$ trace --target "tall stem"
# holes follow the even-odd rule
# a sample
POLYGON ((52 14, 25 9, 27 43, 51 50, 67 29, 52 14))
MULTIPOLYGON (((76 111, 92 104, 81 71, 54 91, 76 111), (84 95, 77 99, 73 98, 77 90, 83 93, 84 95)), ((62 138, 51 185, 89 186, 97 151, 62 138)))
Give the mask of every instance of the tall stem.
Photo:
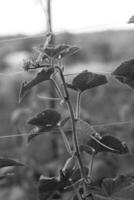
POLYGON ((75 118, 78 119, 80 116, 80 106, 81 96, 81 92, 79 91, 77 92, 77 96, 76 109, 76 114, 75 118))
POLYGON ((47 29, 49 33, 52 33, 52 25, 51 12, 51 0, 47 0, 47 29))
POLYGON ((85 174, 83 165, 81 157, 79 148, 78 143, 78 141, 76 131, 75 122, 75 118, 72 106, 70 100, 69 95, 65 81, 63 73, 61 69, 62 68, 58 68, 60 74, 61 80, 62 80, 65 94, 65 102, 67 103, 68 109, 69 109, 72 122, 72 129, 74 144, 75 149, 77 158, 78 160, 79 165, 81 172, 82 177, 85 179, 86 179, 86 175, 85 174))

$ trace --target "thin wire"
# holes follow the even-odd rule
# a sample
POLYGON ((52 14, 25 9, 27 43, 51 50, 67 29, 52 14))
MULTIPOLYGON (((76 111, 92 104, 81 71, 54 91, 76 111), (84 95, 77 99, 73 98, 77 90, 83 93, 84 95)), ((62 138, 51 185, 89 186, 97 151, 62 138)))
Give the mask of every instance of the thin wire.
POLYGON ((15 38, 9 39, 0 40, 0 43, 12 42, 21 40, 25 40, 35 38, 44 37, 45 34, 37 34, 39 35, 28 36, 15 38))
MULTIPOLYGON (((6 76, 4 77, 14 76, 18 74, 27 73, 27 72, 23 70, 19 70, 21 71, 18 71, 10 73, 0 73, 0 76, 6 76)), ((103 72, 98 71, 92 72, 93 71, 89 71, 93 73, 106 74, 110 75, 112 72, 108 72, 102 71, 103 72)), ((71 76, 79 74, 79 71, 78 73, 74 73, 64 74, 64 76, 71 76)))
MULTIPOLYGON (((121 25, 131 26, 130 25, 130 24, 128 25, 127 23, 121 24, 123 23, 108 23, 110 24, 106 24, 91 26, 87 27, 83 28, 85 27, 81 28, 77 28, 66 30, 62 31, 64 30, 58 30, 53 33, 56 34, 67 32, 77 31, 84 30, 88 30, 90 33, 90 31, 92 32, 91 28, 92 29, 99 28, 104 28, 104 26, 106 30, 108 27, 109 26, 114 25, 118 25, 116 24, 121 25)), ((45 33, 41 33, 43 34, 39 34, 31 36, 17 37, 19 38, 6 39, 0 40, 0 43, 12 42, 22 40, 28 40, 26 39, 38 38, 43 37, 47 34, 45 33)), ((113 30, 111 29, 113 28, 109 27, 110 30, 113 30)))
MULTIPOLYGON (((134 121, 127 121, 123 122, 116 122, 108 123, 104 124, 106 123, 102 124, 96 124, 90 126, 94 127, 98 127, 107 126, 107 127, 109 126, 124 125, 134 123, 134 121)), ((33 134, 33 135, 36 133, 29 133, 31 134, 27 133, 23 133, 19 134, 7 135, 4 135, 0 136, 0 139, 9 138, 18 137, 27 136, 28 138, 28 136, 33 134)), ((67 129, 70 130, 72 129, 67 129)))

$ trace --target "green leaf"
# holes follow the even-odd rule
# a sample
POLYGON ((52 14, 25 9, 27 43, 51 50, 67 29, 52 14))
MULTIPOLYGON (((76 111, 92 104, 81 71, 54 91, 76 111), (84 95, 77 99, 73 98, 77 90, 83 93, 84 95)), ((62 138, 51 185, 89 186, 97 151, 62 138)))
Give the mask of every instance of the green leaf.
POLYGON ((109 135, 106 135, 100 138, 96 138, 98 139, 96 141, 94 138, 89 140, 87 143, 90 147, 94 148, 96 153, 101 152, 111 152, 115 153, 122 154, 128 153, 128 148, 124 142, 122 142, 118 139, 109 135))
POLYGON ((102 199, 106 197, 111 199, 124 200, 132 200, 134 195, 134 176, 128 175, 119 175, 118 177, 114 178, 106 178, 102 179, 99 183, 95 182, 92 182, 88 187, 89 193, 93 192, 92 193, 97 197, 101 197, 99 198, 102 199))
POLYGON ((73 79, 72 84, 67 84, 68 87, 72 89, 81 91, 82 92, 88 89, 102 85, 107 83, 107 79, 105 75, 93 73, 91 72, 89 72, 86 70, 84 71, 79 74, 73 79))
POLYGON ((117 79, 124 84, 126 84, 130 86, 130 87, 134 89, 134 59, 132 59, 124 62, 112 72, 112 75, 114 75, 116 79, 117 79))
POLYGON ((128 23, 131 24, 129 23, 134 23, 134 15, 129 19, 128 23))
POLYGON ((44 81, 45 81, 49 80, 54 71, 54 68, 47 68, 49 69, 44 69, 42 70, 38 73, 36 75, 31 81, 27 83, 28 82, 23 83, 21 88, 19 98, 19 102, 20 102, 31 88, 35 86, 44 81))
POLYGON ((57 125, 61 119, 61 114, 54 110, 50 109, 47 109, 38 114, 34 117, 28 121, 28 124, 33 125, 39 127, 43 129, 43 131, 47 131, 52 130, 56 125, 57 127, 57 125))
POLYGON ((18 161, 6 158, 0 158, 0 168, 11 166, 24 166, 24 164, 18 161))

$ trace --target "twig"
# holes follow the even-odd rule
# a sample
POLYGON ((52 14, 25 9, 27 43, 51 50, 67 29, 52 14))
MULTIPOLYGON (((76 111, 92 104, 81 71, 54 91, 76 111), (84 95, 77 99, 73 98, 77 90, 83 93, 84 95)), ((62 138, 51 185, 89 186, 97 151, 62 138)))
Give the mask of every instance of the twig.
POLYGON ((85 174, 83 165, 81 157, 79 148, 78 144, 77 133, 76 135, 75 119, 73 110, 70 100, 69 95, 65 81, 63 73, 60 67, 56 68, 60 71, 59 72, 61 79, 62 80, 65 94, 65 97, 64 98, 69 110, 72 122, 72 129, 73 137, 74 145, 76 153, 76 154, 78 161, 82 177, 86 180, 86 176, 85 174))

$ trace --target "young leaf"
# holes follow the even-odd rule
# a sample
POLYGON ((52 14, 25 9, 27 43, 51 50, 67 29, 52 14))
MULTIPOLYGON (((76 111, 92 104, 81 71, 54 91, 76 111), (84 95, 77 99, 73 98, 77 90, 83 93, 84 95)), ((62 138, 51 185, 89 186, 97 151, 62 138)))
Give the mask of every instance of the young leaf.
POLYGON ((122 142, 116 138, 109 135, 106 135, 102 137, 99 139, 98 137, 97 140, 91 139, 86 143, 91 147, 94 148, 96 153, 104 151, 105 152, 111 152, 115 153, 122 154, 128 153, 128 148, 124 142, 122 142))
POLYGON ((42 128, 40 129, 43 129, 43 131, 47 131, 51 130, 56 126, 57 126, 58 123, 61 119, 61 114, 54 110, 50 109, 47 109, 42 112, 38 114, 34 117, 28 121, 28 125, 29 124, 42 128))
POLYGON ((128 175, 119 175, 118 177, 114 178, 106 178, 102 179, 100 183, 91 183, 88 189, 90 194, 91 192, 96 196, 102 198, 100 199, 105 199, 105 197, 112 199, 125 200, 131 200, 133 199, 134 191, 134 186, 133 182, 134 180, 134 176, 128 175))
POLYGON ((129 19, 128 23, 131 24, 129 23, 134 23, 134 15, 129 19))
POLYGON ((124 62, 112 72, 112 75, 116 76, 114 77, 116 78, 121 82, 128 85, 132 88, 134 89, 134 59, 132 59, 124 62))
POLYGON ((65 176, 70 177, 68 176, 72 176, 71 175, 74 170, 76 161, 75 156, 73 156, 68 159, 67 160, 62 170, 62 171, 64 175, 65 176))
POLYGON ((84 71, 79 74, 73 79, 72 84, 68 84, 66 85, 72 89, 77 90, 78 90, 82 92, 88 89, 98 86, 102 85, 107 83, 107 80, 105 75, 93 73, 91 72, 89 72, 86 70, 84 71))
POLYGON ((0 158, 0 168, 11 166, 24 166, 24 164, 18 161, 12 160, 13 159, 4 158, 0 158))
POLYGON ((79 51, 79 48, 74 46, 67 46, 69 47, 61 51, 60 52, 56 57, 60 59, 64 58, 63 57, 72 55, 79 51))
POLYGON ((26 82, 22 84, 21 91, 20 89, 19 101, 21 101, 30 89, 40 83, 44 81, 45 81, 49 80, 51 75, 53 74, 54 70, 54 68, 47 68, 49 69, 44 69, 42 70, 38 73, 36 75, 30 82, 26 83, 26 82))
POLYGON ((55 49, 55 53, 54 57, 56 58, 60 58, 59 57, 62 53, 62 52, 66 51, 69 47, 69 45, 63 44, 59 45, 57 45, 55 49))

